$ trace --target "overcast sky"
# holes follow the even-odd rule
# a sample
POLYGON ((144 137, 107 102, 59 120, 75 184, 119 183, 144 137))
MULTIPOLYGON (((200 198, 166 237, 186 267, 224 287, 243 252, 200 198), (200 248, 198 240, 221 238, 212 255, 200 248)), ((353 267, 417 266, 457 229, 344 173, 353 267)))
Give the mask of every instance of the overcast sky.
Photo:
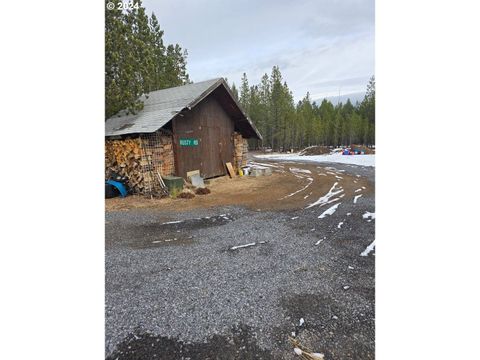
POLYGON ((165 43, 178 43, 189 52, 187 67, 191 79, 196 82, 217 77, 225 77, 239 87, 242 74, 246 71, 250 85, 259 83, 264 72, 270 74, 272 66, 277 65, 297 101, 309 91, 313 99, 364 91, 370 76, 374 74, 374 0, 204 0, 143 0, 148 13, 155 12, 165 33, 164 37, 165 43))

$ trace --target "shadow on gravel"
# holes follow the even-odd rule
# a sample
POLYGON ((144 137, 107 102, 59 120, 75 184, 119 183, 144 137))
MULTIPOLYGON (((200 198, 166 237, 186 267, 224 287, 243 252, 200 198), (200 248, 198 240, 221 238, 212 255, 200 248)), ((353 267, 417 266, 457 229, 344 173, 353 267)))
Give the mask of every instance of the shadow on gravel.
POLYGON ((119 344, 114 352, 110 355, 106 357, 106 360, 134 360, 157 359, 167 360, 186 359, 196 360, 217 359, 243 359, 248 360, 259 359, 263 359, 267 360, 274 359, 270 352, 259 348, 255 340, 251 335, 253 332, 251 328, 245 325, 242 325, 233 329, 231 336, 222 336, 216 335, 210 338, 205 342, 198 342, 194 343, 181 341, 177 338, 159 336, 148 333, 142 333, 130 334, 123 342, 119 344))
POLYGON ((229 214, 223 214, 217 216, 198 218, 160 223, 152 223, 132 226, 127 230, 129 234, 128 238, 133 240, 129 241, 129 247, 136 249, 144 249, 165 246, 175 246, 190 245, 194 243, 194 236, 188 235, 192 231, 210 227, 226 225, 234 220, 229 214))

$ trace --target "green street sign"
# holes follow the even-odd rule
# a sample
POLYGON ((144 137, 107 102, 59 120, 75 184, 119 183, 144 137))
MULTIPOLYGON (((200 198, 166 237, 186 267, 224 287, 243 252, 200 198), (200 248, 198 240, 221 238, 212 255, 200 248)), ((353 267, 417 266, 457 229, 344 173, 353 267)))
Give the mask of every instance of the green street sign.
POLYGON ((199 142, 198 139, 188 138, 184 138, 179 140, 180 146, 198 146, 199 142))

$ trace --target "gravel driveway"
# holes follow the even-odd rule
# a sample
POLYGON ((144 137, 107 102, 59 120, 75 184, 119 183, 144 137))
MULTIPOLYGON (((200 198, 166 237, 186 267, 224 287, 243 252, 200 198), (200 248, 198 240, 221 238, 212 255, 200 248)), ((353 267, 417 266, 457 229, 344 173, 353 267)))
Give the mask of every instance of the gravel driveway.
POLYGON ((293 332, 302 344, 325 355, 325 359, 374 359, 375 251, 365 251, 375 238, 375 220, 368 213, 375 213, 374 194, 374 168, 335 164, 322 165, 339 174, 350 174, 367 180, 373 190, 354 201, 349 195, 323 207, 316 206, 285 211, 259 211, 235 206, 174 212, 155 209, 139 209, 106 213, 106 357, 112 359, 298 359, 287 339, 293 332), (332 214, 318 217, 337 203, 341 203, 332 214), (302 317, 305 324, 299 326, 302 317))

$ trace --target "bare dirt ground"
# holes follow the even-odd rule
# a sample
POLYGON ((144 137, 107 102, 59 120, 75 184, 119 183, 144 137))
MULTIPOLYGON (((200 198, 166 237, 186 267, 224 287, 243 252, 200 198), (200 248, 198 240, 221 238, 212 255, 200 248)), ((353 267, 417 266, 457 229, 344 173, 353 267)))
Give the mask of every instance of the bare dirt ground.
POLYGON ((375 168, 350 165, 289 162, 257 161, 273 168, 273 175, 259 178, 217 178, 209 186, 213 193, 189 199, 171 199, 149 200, 138 196, 106 200, 106 240, 105 244, 106 288, 106 359, 111 360, 156 359, 297 359, 287 338, 294 335, 304 346, 325 354, 325 359, 375 359, 375 250, 371 245, 375 238, 375 168))
POLYGON ((131 196, 124 198, 105 199, 106 211, 114 211, 144 208, 178 211, 233 205, 246 207, 253 210, 284 210, 300 208, 311 202, 310 200, 325 194, 332 186, 336 182, 341 180, 346 196, 353 196, 355 190, 363 186, 368 188, 364 191, 364 195, 374 192, 373 186, 364 178, 360 178, 344 172, 334 172, 332 167, 312 164, 301 164, 299 169, 299 163, 279 163, 259 161, 255 164, 272 167, 272 176, 252 177, 236 177, 232 179, 227 176, 212 179, 207 187, 211 190, 211 194, 205 195, 199 195, 191 199, 170 198, 154 199, 149 199, 142 196, 131 196), (307 191, 302 191, 302 196, 288 196, 308 185, 307 191), (310 185, 309 177, 313 179, 310 185))

